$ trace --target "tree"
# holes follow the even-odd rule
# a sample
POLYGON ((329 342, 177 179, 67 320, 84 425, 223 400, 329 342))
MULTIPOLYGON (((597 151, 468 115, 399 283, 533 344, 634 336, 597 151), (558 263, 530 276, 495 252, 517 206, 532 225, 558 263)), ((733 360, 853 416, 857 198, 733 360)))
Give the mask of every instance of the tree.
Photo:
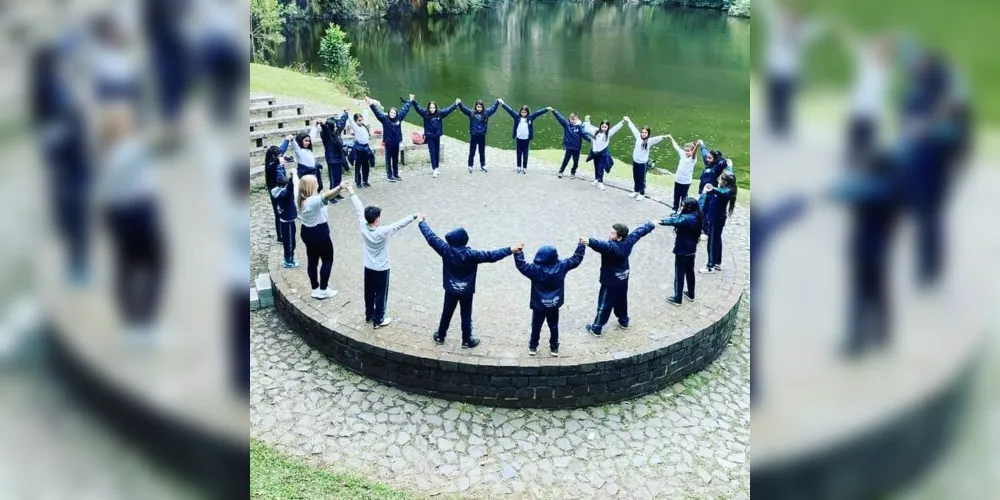
POLYGON ((339 76, 345 76, 348 72, 350 68, 350 52, 351 43, 348 42, 346 34, 337 24, 330 23, 321 42, 319 54, 325 69, 328 73, 339 76))
POLYGON ((274 53, 277 45, 285 41, 282 31, 285 15, 287 8, 279 4, 277 0, 251 0, 251 45, 254 62, 261 62, 274 53))

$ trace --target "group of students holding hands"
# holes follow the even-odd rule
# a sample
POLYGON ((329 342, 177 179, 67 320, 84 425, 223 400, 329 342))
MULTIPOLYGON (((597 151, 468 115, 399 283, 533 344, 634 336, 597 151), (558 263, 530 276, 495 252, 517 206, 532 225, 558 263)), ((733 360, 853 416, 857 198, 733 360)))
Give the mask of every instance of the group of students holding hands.
MULTIPOLYGON (((334 254, 326 206, 341 201, 346 190, 356 211, 363 244, 365 318, 376 330, 393 322, 387 315, 390 267, 388 238, 417 219, 423 236, 442 260, 445 297, 440 323, 432 339, 442 345, 456 308, 460 309, 463 348, 475 348, 480 341, 472 336, 472 305, 478 265, 514 255, 516 269, 532 281, 530 304, 533 313, 529 353, 536 355, 542 325, 549 323, 551 356, 559 356, 558 312, 564 301, 565 274, 581 265, 587 246, 601 255, 600 288, 596 316, 586 329, 599 338, 613 311, 621 329, 629 328, 628 299, 629 257, 636 242, 656 227, 651 221, 632 231, 624 224, 614 224, 606 240, 581 237, 573 256, 561 260, 555 247, 541 246, 530 264, 523 255, 523 243, 485 252, 468 247, 469 235, 461 226, 447 233, 443 240, 432 231, 422 214, 412 214, 387 226, 382 224, 380 207, 362 204, 354 188, 367 188, 370 169, 374 162, 366 113, 355 113, 350 121, 346 110, 339 116, 317 121, 311 132, 287 137, 280 147, 268 148, 265 159, 265 175, 272 202, 278 239, 284 246, 284 268, 295 268, 296 220, 301 220, 301 237, 307 249, 307 269, 314 299, 326 299, 339 293, 329 286, 334 254), (318 162, 311 149, 316 133, 322 134, 331 189, 324 190, 318 162), (348 152, 341 137, 347 125, 354 130, 354 144, 348 152), (351 161, 355 168, 355 182, 343 181, 341 175, 351 161), (295 158, 282 157, 291 145, 295 158), (297 164, 291 175, 284 166, 297 164)), ((665 139, 670 139, 679 157, 671 216, 658 221, 660 225, 675 227, 675 274, 673 295, 666 300, 676 306, 695 299, 695 258, 698 242, 707 239, 707 263, 700 273, 711 273, 721 269, 722 231, 735 206, 737 187, 731 165, 718 150, 708 150, 701 140, 680 147, 671 135, 651 137, 648 126, 638 130, 627 116, 613 126, 606 120, 595 127, 572 112, 567 119, 549 106, 533 113, 524 105, 516 113, 499 97, 488 109, 478 100, 471 110, 459 101, 441 110, 432 100, 425 109, 411 97, 399 107, 383 111, 377 100, 364 99, 383 127, 386 147, 386 175, 388 182, 398 182, 398 153, 402 137, 401 122, 412 107, 424 118, 424 136, 430 152, 432 175, 437 178, 442 120, 457 108, 470 118, 469 173, 473 172, 475 152, 479 152, 481 172, 487 172, 484 151, 488 119, 501 106, 515 119, 512 134, 517 143, 517 174, 526 173, 534 120, 550 110, 563 127, 565 153, 558 177, 572 159, 571 175, 576 176, 582 140, 593 144, 586 161, 595 161, 595 186, 604 190, 603 175, 611 169, 610 139, 627 123, 636 139, 633 155, 634 199, 643 200, 649 149, 665 139), (699 198, 687 197, 699 148, 705 166, 699 181, 699 198)))

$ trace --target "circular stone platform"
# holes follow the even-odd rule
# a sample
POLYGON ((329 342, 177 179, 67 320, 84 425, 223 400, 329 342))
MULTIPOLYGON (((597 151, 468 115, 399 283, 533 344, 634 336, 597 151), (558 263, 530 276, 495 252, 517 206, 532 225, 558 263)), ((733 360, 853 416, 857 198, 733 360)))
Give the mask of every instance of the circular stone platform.
MULTIPOLYGON (((528 356, 530 282, 516 271, 512 257, 480 267, 474 304, 473 331, 483 341, 477 349, 461 349, 459 320, 457 311, 444 345, 438 347, 430 337, 436 331, 443 302, 441 260, 425 241, 415 222, 390 239, 391 271, 388 313, 394 320, 391 326, 377 331, 364 322, 362 258, 358 222, 349 200, 328 208, 336 255, 330 286, 341 292, 334 299, 311 299, 304 246, 300 241, 295 253, 303 268, 282 269, 282 250, 277 241, 271 245, 268 261, 277 310, 309 344, 351 370, 410 392, 491 406, 564 408, 588 406, 627 399, 661 389, 715 361, 728 343, 748 270, 725 249, 723 272, 697 276, 697 302, 675 307, 664 301, 673 282, 673 229, 660 226, 637 244, 631 257, 629 329, 620 331, 613 317, 602 338, 594 338, 583 329, 595 315, 600 256, 589 248, 581 266, 566 277, 566 303, 560 314, 560 358, 549 357, 545 327, 538 358, 528 356)), ((401 184, 389 184, 373 175, 374 188, 358 191, 363 203, 381 206, 386 224, 418 211, 427 214, 427 223, 441 236, 461 223, 469 232, 471 248, 484 249, 503 247, 522 240, 529 261, 542 244, 555 244, 562 259, 570 255, 579 236, 604 237, 613 223, 622 222, 632 228, 666 215, 670 209, 656 200, 633 201, 621 189, 598 190, 582 179, 558 178, 551 173, 514 174, 512 168, 494 168, 487 174, 445 169, 437 180, 427 173, 409 174, 401 184)), ((697 263, 704 265, 704 245, 700 246, 697 263)))

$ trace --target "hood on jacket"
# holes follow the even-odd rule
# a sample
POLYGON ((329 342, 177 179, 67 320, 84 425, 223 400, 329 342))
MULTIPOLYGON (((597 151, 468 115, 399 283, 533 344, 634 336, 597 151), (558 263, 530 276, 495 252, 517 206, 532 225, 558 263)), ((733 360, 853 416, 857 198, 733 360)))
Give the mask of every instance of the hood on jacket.
POLYGON ((542 266, 548 266, 556 264, 558 261, 558 253, 556 248, 552 246, 547 245, 541 247, 536 253, 534 260, 534 264, 542 266))
POLYGON ((445 239, 448 244, 453 247, 463 247, 467 245, 469 238, 467 233, 464 227, 457 227, 446 234, 445 239))

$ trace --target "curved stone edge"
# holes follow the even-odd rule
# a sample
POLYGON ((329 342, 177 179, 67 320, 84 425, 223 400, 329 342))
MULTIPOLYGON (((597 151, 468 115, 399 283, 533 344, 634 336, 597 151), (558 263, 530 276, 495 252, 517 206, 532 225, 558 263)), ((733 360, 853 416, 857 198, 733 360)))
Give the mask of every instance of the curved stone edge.
POLYGON ((135 395, 109 380, 80 356, 51 324, 44 329, 48 365, 57 380, 68 394, 106 425, 157 463, 186 479, 202 489, 212 498, 247 498, 249 494, 247 471, 249 460, 249 441, 240 443, 224 439, 163 413, 135 395))
POLYGON ((408 392, 479 405, 518 408, 576 408, 622 401, 660 390, 709 365, 725 350, 734 328, 742 293, 720 320, 696 333, 673 344, 644 353, 588 363, 548 365, 526 365, 473 364, 463 362, 461 358, 441 360, 415 356, 374 346, 338 332, 320 323, 289 302, 281 288, 272 284, 275 308, 292 329, 312 347, 346 368, 370 378, 408 392))
POLYGON ((751 466, 751 490, 763 498, 783 500, 806 498, 817 500, 834 500, 844 498, 877 498, 891 493, 917 477, 935 463, 948 449, 953 442, 959 422, 968 406, 972 391, 974 375, 981 360, 977 356, 946 385, 920 403, 833 447, 804 456, 758 467, 751 466))

